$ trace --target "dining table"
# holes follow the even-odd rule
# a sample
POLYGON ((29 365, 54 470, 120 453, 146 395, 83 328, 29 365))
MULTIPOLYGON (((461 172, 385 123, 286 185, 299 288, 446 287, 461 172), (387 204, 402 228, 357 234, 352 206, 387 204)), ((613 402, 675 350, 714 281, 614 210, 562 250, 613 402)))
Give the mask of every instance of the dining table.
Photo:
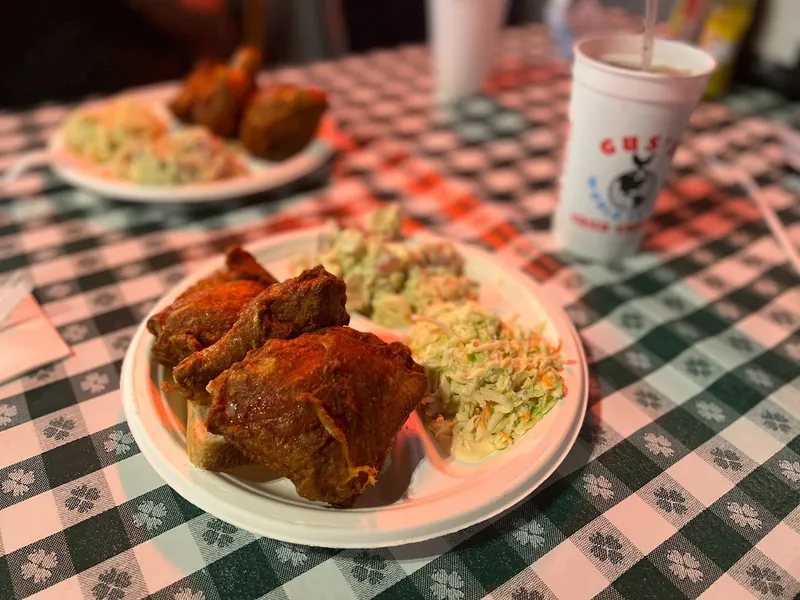
MULTIPOLYGON (((34 297, 70 348, 70 355, 0 386, 0 598, 127 600, 358 599, 494 600, 697 598, 797 598, 800 591, 800 281, 736 175, 750 173, 796 243, 800 242, 800 176, 787 154, 779 128, 800 126, 800 105, 762 88, 735 87, 720 101, 700 103, 692 117, 656 207, 640 254, 607 264, 577 259, 554 244, 549 230, 568 125, 571 65, 557 58, 545 27, 532 24, 504 29, 486 92, 443 108, 432 102, 433 77, 427 47, 413 45, 268 71, 264 78, 323 87, 339 131, 335 156, 320 171, 281 189, 233 201, 197 204, 145 204, 113 200, 70 187, 45 166, 32 169, 7 186, 0 198, 0 278, 21 269, 32 280, 34 297), (589 405, 577 442, 558 469, 522 503, 473 527, 435 539, 398 547, 346 550, 302 546, 254 535, 196 507, 165 484, 145 460, 126 422, 119 391, 122 363, 133 334, 161 295, 223 249, 332 220, 355 224, 377 205, 399 204, 408 227, 483 247, 537 282, 541 294, 564 308, 580 334, 589 362, 589 405), (708 166, 711 154, 724 168, 708 166)), ((0 169, 7 169, 24 153, 41 149, 71 106, 50 103, 0 115, 0 169)), ((0 346, 1 358, 15 349, 0 346)))

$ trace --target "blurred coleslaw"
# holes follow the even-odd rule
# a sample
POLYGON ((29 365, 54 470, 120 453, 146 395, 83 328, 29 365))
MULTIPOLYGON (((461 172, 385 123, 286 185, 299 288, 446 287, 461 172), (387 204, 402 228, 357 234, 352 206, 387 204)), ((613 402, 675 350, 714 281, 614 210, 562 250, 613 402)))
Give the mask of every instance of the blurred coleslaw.
POLYGON ((124 97, 119 99, 88 106, 77 110, 68 116, 63 128, 65 142, 70 151, 80 156, 101 164, 111 161, 122 146, 133 141, 142 142, 155 139, 167 132, 167 127, 163 119, 148 105, 133 99, 124 97))
POLYGON ((123 97, 76 110, 67 119, 63 127, 64 141, 69 151, 100 166, 110 175, 141 185, 175 185, 207 182, 231 178, 248 172, 239 152, 204 128, 198 127, 170 129, 166 122, 150 104, 131 98, 123 97))

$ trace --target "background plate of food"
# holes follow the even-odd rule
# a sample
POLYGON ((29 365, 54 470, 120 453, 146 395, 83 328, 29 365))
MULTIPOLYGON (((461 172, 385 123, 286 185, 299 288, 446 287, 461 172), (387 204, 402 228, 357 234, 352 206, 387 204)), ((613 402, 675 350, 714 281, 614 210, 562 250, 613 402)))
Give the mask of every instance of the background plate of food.
POLYGON ((202 61, 180 85, 167 84, 132 90, 115 97, 90 102, 79 107, 68 116, 50 140, 47 151, 39 157, 45 159, 62 179, 78 187, 109 197, 141 202, 188 203, 219 201, 274 189, 298 180, 322 167, 333 156, 336 129, 327 109, 327 98, 321 90, 276 83, 259 85, 256 77, 260 62, 256 53, 246 49, 238 51, 229 64, 202 61))
POLYGON ((562 309, 554 304, 530 278, 481 249, 425 235, 402 239, 395 210, 377 212, 364 229, 329 227, 277 235, 247 249, 233 248, 176 286, 156 306, 135 335, 123 364, 123 405, 132 432, 146 459, 166 482, 189 501, 236 526, 286 542, 328 547, 385 547, 432 539, 484 521, 519 503, 544 482, 565 457, 577 437, 587 406, 588 380, 585 356, 577 333, 562 309))

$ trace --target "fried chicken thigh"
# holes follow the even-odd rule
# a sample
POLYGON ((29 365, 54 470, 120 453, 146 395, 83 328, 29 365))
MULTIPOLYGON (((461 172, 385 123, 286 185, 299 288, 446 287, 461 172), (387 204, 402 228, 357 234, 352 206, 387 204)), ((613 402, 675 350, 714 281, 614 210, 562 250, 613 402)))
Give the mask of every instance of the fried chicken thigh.
POLYGON ((303 150, 313 138, 317 130, 321 119, 328 106, 326 95, 318 90, 302 88, 287 84, 274 84, 263 89, 253 95, 248 102, 239 128, 239 138, 245 148, 253 155, 267 160, 276 161, 284 160, 303 150))
POLYGON ((205 403, 209 400, 204 392, 208 383, 234 364, 244 359, 248 351, 259 349, 268 340, 275 338, 288 339, 325 327, 347 325, 350 317, 345 308, 346 300, 346 290, 344 282, 328 272, 320 265, 293 278, 272 286, 259 294, 245 307, 232 327, 214 344, 187 357, 172 371, 175 381, 188 398, 205 403))
POLYGON ((148 330, 156 337, 151 350, 153 356, 158 362, 167 366, 174 366, 191 354, 212 344, 222 337, 235 322, 240 312, 254 297, 276 282, 275 278, 268 272, 248 253, 239 247, 230 247, 226 254, 225 267, 196 283, 183 293, 169 306, 149 319, 147 325, 148 330))
POLYGON ((394 443, 397 433, 426 392, 427 382, 422 367, 415 363, 408 348, 399 342, 387 344, 371 333, 364 333, 345 327, 331 327, 289 340, 271 340, 217 377, 208 386, 212 402, 207 424, 210 431, 221 435, 252 460, 263 464, 289 478, 303 498, 349 508, 369 484, 374 484, 394 443))

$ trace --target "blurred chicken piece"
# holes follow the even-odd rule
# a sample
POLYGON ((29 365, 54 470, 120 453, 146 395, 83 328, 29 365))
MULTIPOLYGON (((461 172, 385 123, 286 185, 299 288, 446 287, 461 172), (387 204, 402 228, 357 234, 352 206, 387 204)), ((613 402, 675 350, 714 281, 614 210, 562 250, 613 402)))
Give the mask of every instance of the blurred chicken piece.
POLYGON ((149 319, 147 325, 148 330, 156 337, 151 350, 152 355, 158 362, 167 366, 174 366, 193 353, 211 345, 223 336, 235 322, 241 310, 258 294, 276 282, 275 278, 258 263, 254 257, 238 246, 227 249, 224 268, 197 282, 184 292, 169 306, 149 319))
POLYGON ((244 359, 248 352, 260 348, 267 340, 275 338, 288 339, 325 327, 349 324, 350 318, 345 308, 346 300, 346 290, 344 282, 327 272, 321 265, 302 273, 298 276, 267 288, 257 296, 245 307, 232 327, 214 344, 189 356, 177 365, 173 371, 175 381, 188 398, 202 403, 207 402, 207 396, 204 392, 208 383, 234 364, 244 359))
POLYGON ((245 106, 256 87, 255 78, 261 62, 260 54, 255 49, 243 48, 237 51, 228 65, 212 60, 202 60, 186 78, 178 95, 170 104, 170 108, 177 118, 188 123, 205 126, 215 134, 224 137, 232 137, 236 135, 245 106))
POLYGON ((345 327, 331 327, 289 340, 271 340, 223 373, 207 386, 213 400, 207 423, 210 432, 221 435, 253 461, 263 464, 291 479, 301 497, 342 507, 350 507, 368 485, 375 483, 402 425, 420 402, 427 388, 427 380, 422 368, 413 361, 410 350, 399 342, 387 344, 371 333, 364 333, 345 327))
POLYGON ((275 84, 262 89, 251 97, 244 112, 239 131, 239 138, 246 149, 255 156, 269 161, 282 161, 301 151, 313 138, 317 130, 321 119, 328 106, 326 95, 321 90, 305 89, 290 84, 275 84))

